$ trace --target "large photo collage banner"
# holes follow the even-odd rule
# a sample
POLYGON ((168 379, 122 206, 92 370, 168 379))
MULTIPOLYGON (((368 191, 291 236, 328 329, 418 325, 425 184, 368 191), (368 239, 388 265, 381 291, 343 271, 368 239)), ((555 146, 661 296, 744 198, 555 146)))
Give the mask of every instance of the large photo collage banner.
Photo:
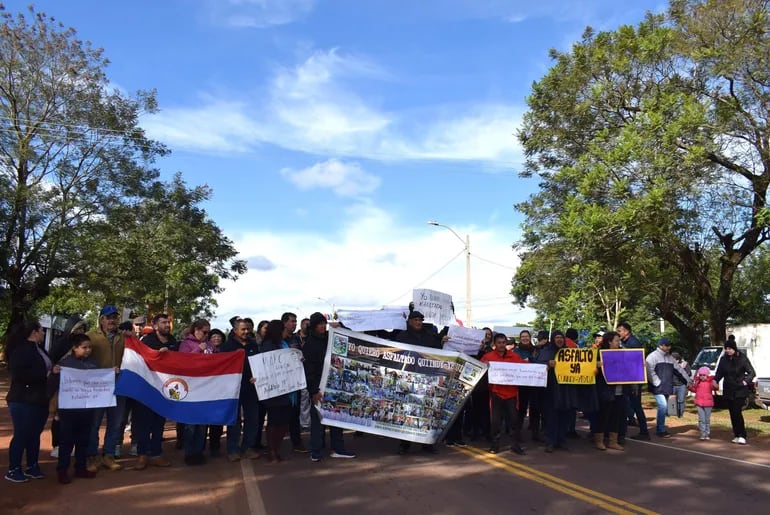
POLYGON ((335 328, 329 332, 329 340, 321 384, 323 395, 320 405, 320 411, 323 424, 425 444, 435 444, 443 435, 455 418, 476 384, 486 372, 487 365, 462 353, 422 347, 394 342, 343 329, 335 328))

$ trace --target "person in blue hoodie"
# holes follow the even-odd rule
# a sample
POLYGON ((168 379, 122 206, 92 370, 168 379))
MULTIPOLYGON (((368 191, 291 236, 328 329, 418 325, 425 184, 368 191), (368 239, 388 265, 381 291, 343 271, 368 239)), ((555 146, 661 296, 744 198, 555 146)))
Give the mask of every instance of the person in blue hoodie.
MULTIPOLYGON (((84 478, 94 478, 96 473, 86 469, 87 449, 95 416, 95 409, 80 408, 76 409, 58 409, 60 432, 60 446, 57 465, 57 474, 59 483, 66 484, 71 482, 69 471, 72 450, 75 449, 75 477, 84 478)), ((62 368, 69 368, 85 370, 98 368, 98 364, 91 354, 91 345, 90 338, 85 334, 72 334, 70 338, 71 346, 71 353, 62 358, 58 364, 53 367, 53 373, 49 379, 54 390, 58 391, 60 384, 62 368)))

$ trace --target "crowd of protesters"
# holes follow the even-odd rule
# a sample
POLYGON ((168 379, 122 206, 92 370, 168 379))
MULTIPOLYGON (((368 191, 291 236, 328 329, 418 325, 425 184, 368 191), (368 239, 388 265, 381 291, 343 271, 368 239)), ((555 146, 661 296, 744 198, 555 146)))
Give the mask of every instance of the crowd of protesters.
MULTIPOLYGON (((329 457, 348 459, 357 457, 345 445, 342 429, 324 426, 315 407, 323 389, 320 383, 328 344, 326 315, 315 313, 298 323, 295 313, 284 313, 280 319, 260 321, 256 326, 250 318, 232 317, 228 334, 212 327, 207 320, 197 320, 183 331, 181 343, 172 336, 170 318, 165 314, 156 314, 149 323, 143 316, 120 324, 117 308, 107 305, 100 311, 97 325, 89 331, 82 319, 73 316, 48 354, 41 344, 46 331, 35 321, 11 329, 6 350, 11 380, 7 400, 13 424, 6 481, 21 482, 45 477, 39 465, 40 436, 52 412, 51 429, 59 483, 70 483, 70 464, 74 453, 74 477, 93 478, 100 469, 120 470, 124 431, 131 434, 129 454, 136 457, 133 470, 173 465, 161 450, 166 419, 140 402, 118 395, 114 407, 86 409, 58 409, 56 396, 62 366, 80 369, 112 368, 119 374, 126 341, 134 339, 159 352, 213 353, 243 350, 247 356, 288 348, 301 349, 308 388, 265 400, 258 399, 248 359, 244 361, 238 413, 235 423, 226 427, 226 458, 232 462, 263 457, 269 462, 281 462, 281 446, 288 433, 293 452, 309 454, 311 462, 321 461, 327 428, 330 446, 329 457), (302 428, 309 430, 309 447, 303 443, 302 428), (100 450, 100 428, 106 420, 100 450)), ((568 449, 567 439, 580 437, 574 428, 579 411, 588 421, 592 443, 597 450, 623 451, 629 425, 639 427, 635 439, 650 439, 648 424, 641 402, 642 386, 608 384, 599 363, 595 385, 569 385, 556 382, 555 361, 560 348, 577 346, 577 331, 539 331, 534 337, 527 329, 518 334, 518 341, 484 327, 485 336, 475 357, 485 362, 537 363, 547 365, 548 379, 546 388, 490 384, 484 376, 445 435, 446 446, 466 446, 464 438, 488 440, 490 454, 501 453, 501 442, 508 438, 511 452, 525 455, 524 420, 529 442, 543 442, 545 453, 568 449)), ((678 386, 694 391, 702 441, 710 438, 710 415, 716 382, 723 380, 736 444, 747 444, 741 409, 755 374, 747 357, 737 350, 734 338, 725 343, 725 355, 713 376, 701 367, 693 380, 671 352, 671 342, 662 337, 646 359, 649 386, 657 405, 655 432, 659 438, 670 438, 665 422, 669 397, 679 394, 678 386)), ((184 449, 184 463, 194 467, 220 455, 224 427, 177 423, 177 449, 184 449)), ((441 348, 447 339, 447 327, 442 331, 425 322, 421 312, 410 310, 405 331, 372 333, 401 342, 431 348, 441 348)), ((617 330, 594 334, 594 349, 639 348, 643 346, 624 321, 617 330)), ((397 448, 401 455, 409 452, 410 443, 402 440, 397 448)), ((438 453, 435 445, 422 445, 423 452, 438 453)))

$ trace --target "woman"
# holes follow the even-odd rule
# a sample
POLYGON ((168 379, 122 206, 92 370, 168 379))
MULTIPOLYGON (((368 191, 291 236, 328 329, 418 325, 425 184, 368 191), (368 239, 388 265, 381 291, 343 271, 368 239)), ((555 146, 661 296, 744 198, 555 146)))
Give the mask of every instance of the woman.
POLYGON ((719 362, 714 380, 718 384, 723 378, 723 398, 727 401, 734 435, 732 443, 743 445, 747 443, 747 436, 742 411, 743 407, 750 392, 750 386, 755 376, 755 372, 748 358, 737 350, 735 339, 728 339, 724 346, 724 353, 719 362))
POLYGON ((256 339, 260 346, 262 342, 265 338, 267 332, 267 328, 269 323, 267 320, 263 320, 258 323, 256 334, 256 339))
MULTIPOLYGON (((210 324, 207 320, 199 319, 192 323, 186 332, 187 333, 179 348, 180 353, 214 354, 214 345, 209 341, 210 324)), ((206 460, 203 454, 205 444, 207 425, 203 424, 185 424, 184 428, 183 445, 185 453, 185 463, 188 465, 200 465, 205 464, 206 460)))
POLYGON ((53 364, 49 356, 40 345, 45 335, 45 330, 37 320, 15 327, 9 334, 6 351, 11 384, 6 398, 13 425, 13 435, 9 448, 9 469, 4 479, 13 482, 27 482, 29 478, 40 479, 44 478, 39 466, 40 436, 45 426, 48 416, 47 378, 51 372, 53 364), (27 469, 22 472, 22 457, 26 451, 27 469))
MULTIPOLYGON (((221 437, 224 429, 222 425, 210 425, 208 428, 209 452, 211 457, 218 457, 221 453, 221 437)), ((213 348, 213 352, 215 353, 219 352, 221 346, 225 340, 225 334, 220 330, 215 328, 210 331, 208 339, 213 348)))
MULTIPOLYGON (((490 413, 489 396, 489 387, 487 374, 484 374, 472 392, 470 401, 472 414, 471 442, 480 437, 491 441, 490 413)), ((488 327, 484 327, 485 336, 480 345, 476 358, 479 359, 492 350, 493 330, 488 327)))
MULTIPOLYGON (((260 401, 266 407, 267 415, 267 423, 266 436, 268 451, 268 462, 280 462, 282 459, 280 455, 280 445, 288 430, 293 407, 299 402, 298 391, 260 401)), ((267 325, 265 337, 262 343, 262 352, 269 352, 282 349, 289 349, 289 344, 283 338, 284 324, 279 320, 272 320, 267 325)))
POLYGON ((621 341, 619 333, 612 331, 608 331, 602 335, 602 342, 599 347, 599 367, 597 368, 596 387, 599 403, 599 410, 596 425, 596 429, 593 434, 595 448, 599 450, 625 450, 618 442, 618 435, 625 411, 625 398, 622 385, 608 385, 605 376, 601 360, 601 350, 615 350, 620 348, 621 341), (605 434, 609 442, 605 445, 605 434))

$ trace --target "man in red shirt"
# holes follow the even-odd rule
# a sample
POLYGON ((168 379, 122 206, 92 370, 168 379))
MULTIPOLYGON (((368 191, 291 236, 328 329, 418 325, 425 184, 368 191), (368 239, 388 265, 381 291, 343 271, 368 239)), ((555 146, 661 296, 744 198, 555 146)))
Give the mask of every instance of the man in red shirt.
MULTIPOLYGON (((489 452, 495 454, 499 452, 499 445, 503 418, 505 418, 507 427, 511 428, 513 440, 511 450, 517 454, 524 455, 525 453, 521 445, 522 438, 521 433, 522 422, 518 412, 518 386, 512 385, 489 384, 491 412, 491 431, 493 439, 489 452)), ((525 361, 516 353, 506 349, 507 339, 506 334, 498 333, 494 335, 493 344, 494 349, 483 356, 481 361, 488 362, 496 361, 501 362, 524 363, 525 361)))

